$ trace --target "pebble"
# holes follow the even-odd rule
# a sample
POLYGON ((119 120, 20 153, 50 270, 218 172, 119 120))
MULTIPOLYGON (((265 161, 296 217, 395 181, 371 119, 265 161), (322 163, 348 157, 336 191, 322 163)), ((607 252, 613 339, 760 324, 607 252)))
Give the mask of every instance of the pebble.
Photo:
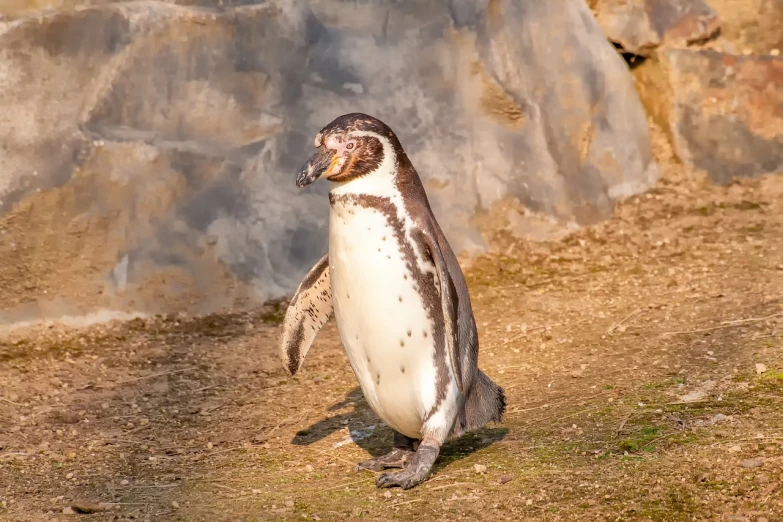
POLYGON ((171 505, 174 509, 179 509, 180 506, 177 501, 173 501, 172 500, 171 505))
POLYGON ((63 507, 62 513, 65 515, 72 515, 77 513, 69 506, 64 508, 63 507))
POLYGON ((763 458, 755 458, 753 459, 746 459, 740 462, 740 466, 743 468, 754 468, 763 466, 764 462, 763 458))
POLYGON ((761 363, 756 363, 755 365, 756 373, 758 374, 762 374, 767 371, 767 369, 765 365, 761 363))
POLYGON ((76 513, 85 514, 99 513, 105 510, 105 508, 99 504, 91 502, 79 502, 71 505, 71 507, 76 513))
POLYGON ((70 480, 71 479, 74 477, 74 473, 71 472, 66 475, 66 479, 70 480))
POLYGON ((735 453, 740 452, 742 448, 741 447, 740 445, 735 445, 728 448, 729 453, 735 453))
POLYGON ((294 506, 294 501, 292 500, 289 500, 285 501, 285 506, 289 508, 293 508, 294 506))
POLYGON ((497 481, 500 485, 505 484, 509 482, 513 479, 510 475, 500 475, 502 476, 498 477, 497 481))
POLYGON ((314 470, 313 466, 308 464, 308 465, 305 466, 305 471, 309 473, 313 472, 314 470))
POLYGON ((74 412, 68 411, 64 411, 59 413, 59 420, 66 424, 74 424, 79 422, 79 416, 74 412))
POLYGON ((475 472, 479 474, 482 474, 486 472, 487 471, 487 467, 485 465, 479 464, 475 464, 474 467, 475 472))

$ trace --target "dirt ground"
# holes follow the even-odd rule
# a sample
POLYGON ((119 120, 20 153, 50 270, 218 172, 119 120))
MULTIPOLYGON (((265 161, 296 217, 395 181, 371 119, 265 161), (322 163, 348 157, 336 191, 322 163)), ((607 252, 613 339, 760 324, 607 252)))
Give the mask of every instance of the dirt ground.
POLYGON ((662 158, 666 173, 654 191, 619 204, 614 219, 555 241, 532 243, 497 235, 505 253, 478 259, 467 273, 481 340, 480 367, 506 389, 509 407, 504 422, 447 444, 429 481, 414 490, 377 490, 372 472, 354 472, 354 463, 389 448, 391 432, 375 418, 361 396, 332 322, 320 333, 299 375, 287 379, 277 356, 281 307, 243 314, 142 319, 76 330, 50 326, 5 332, 0 341, 0 517, 4 520, 475 520, 783 520, 783 176, 753 179, 718 188, 662 158))

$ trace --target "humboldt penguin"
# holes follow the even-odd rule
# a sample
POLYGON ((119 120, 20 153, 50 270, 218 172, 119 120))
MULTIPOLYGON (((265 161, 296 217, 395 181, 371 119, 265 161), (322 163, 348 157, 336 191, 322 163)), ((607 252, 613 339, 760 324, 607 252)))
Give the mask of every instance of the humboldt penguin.
POLYGON ((398 486, 407 490, 427 480, 443 442, 502 419, 506 404, 504 391, 478 368, 478 336, 466 282, 455 255, 431 210, 422 182, 394 132, 381 120, 359 112, 340 116, 323 128, 314 139, 316 151, 299 172, 295 184, 301 188, 323 178, 331 182, 328 253, 311 269, 297 289, 285 315, 281 343, 281 359, 291 376, 298 371, 315 337, 332 313, 348 358, 366 400, 374 412, 394 431, 392 452, 359 463, 357 469, 376 471, 400 467, 403 471, 380 473, 375 484, 380 488, 398 486))

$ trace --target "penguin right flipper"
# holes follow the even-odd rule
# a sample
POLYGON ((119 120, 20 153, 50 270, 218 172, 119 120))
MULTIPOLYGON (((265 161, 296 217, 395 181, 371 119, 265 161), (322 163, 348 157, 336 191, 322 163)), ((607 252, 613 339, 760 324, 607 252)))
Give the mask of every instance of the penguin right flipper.
POLYGON ((303 279, 289 305, 284 318, 280 353, 284 366, 290 375, 294 375, 300 367, 316 335, 332 314, 333 307, 328 258, 328 254, 319 260, 303 279))

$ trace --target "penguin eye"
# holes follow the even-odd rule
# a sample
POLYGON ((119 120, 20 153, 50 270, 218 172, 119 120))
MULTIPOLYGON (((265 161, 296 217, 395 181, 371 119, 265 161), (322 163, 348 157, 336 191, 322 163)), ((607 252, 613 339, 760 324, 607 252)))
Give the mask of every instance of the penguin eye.
POLYGON ((353 142, 349 142, 346 146, 347 151, 348 150, 352 150, 354 148, 355 144, 353 142))

